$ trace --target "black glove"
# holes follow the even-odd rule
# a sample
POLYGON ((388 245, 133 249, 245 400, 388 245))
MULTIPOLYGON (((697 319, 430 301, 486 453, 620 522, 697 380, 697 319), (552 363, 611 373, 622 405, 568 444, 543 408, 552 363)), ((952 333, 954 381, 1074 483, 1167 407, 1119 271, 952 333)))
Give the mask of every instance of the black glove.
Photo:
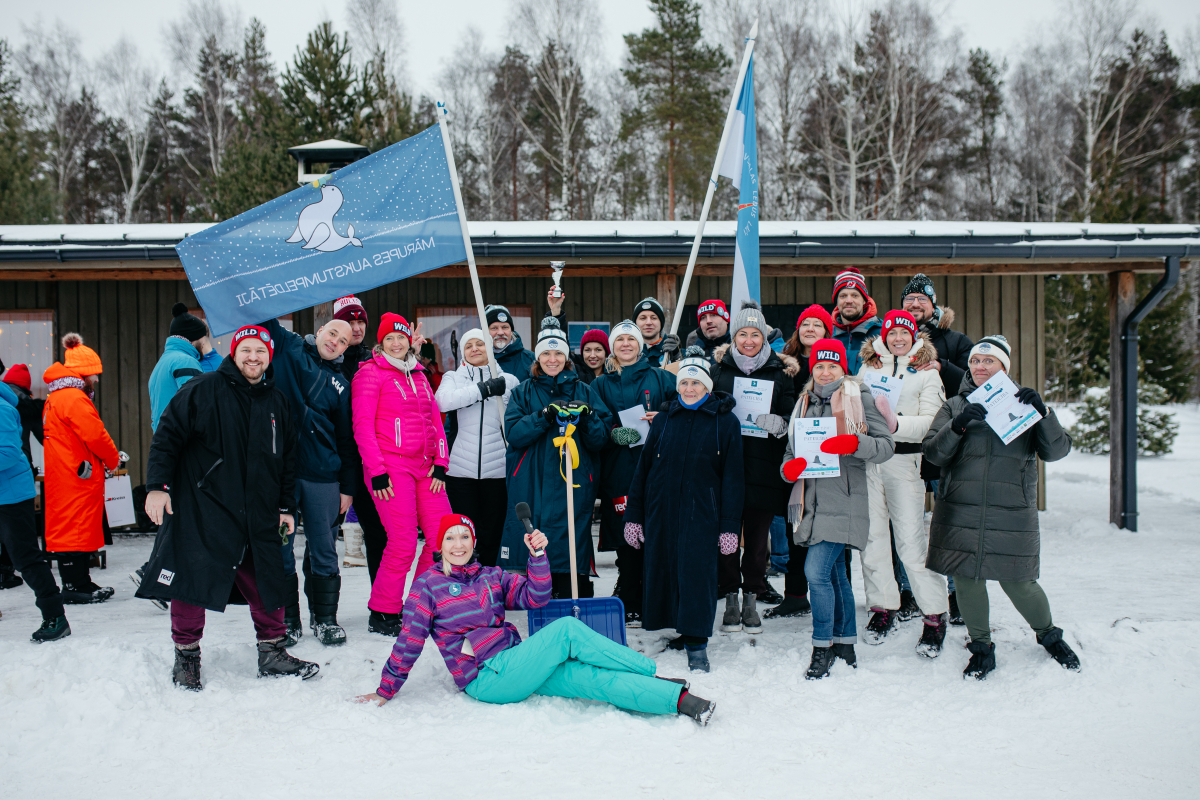
POLYGON ((552 426, 557 426, 559 422, 558 411, 557 407, 552 406, 548 406, 543 409, 541 413, 545 420, 552 426))
POLYGON ((669 333, 664 336, 662 342, 661 347, 662 353, 670 358, 680 350, 680 339, 677 334, 669 333))
POLYGON ((434 464, 431 477, 444 483, 447 476, 445 467, 440 465, 434 464))
POLYGON ((371 487, 372 491, 382 491, 388 489, 391 483, 389 474, 386 472, 371 478, 371 487))
POLYGON ((481 399, 487 399, 488 397, 503 396, 506 386, 503 377, 497 377, 477 383, 479 389, 481 394, 481 399))
POLYGON ((572 401, 567 403, 564 409, 569 415, 578 417, 581 419, 591 414, 592 410, 588 404, 581 401, 572 401))
POLYGON ((957 434, 962 435, 969 424, 974 421, 982 421, 988 413, 983 405, 976 403, 971 403, 961 412, 955 417, 951 424, 952 430, 957 434))
POLYGON ((1020 402, 1031 406, 1040 413, 1043 418, 1047 416, 1047 408, 1037 392, 1031 388, 1027 387, 1023 387, 1017 391, 1015 395, 1020 402))

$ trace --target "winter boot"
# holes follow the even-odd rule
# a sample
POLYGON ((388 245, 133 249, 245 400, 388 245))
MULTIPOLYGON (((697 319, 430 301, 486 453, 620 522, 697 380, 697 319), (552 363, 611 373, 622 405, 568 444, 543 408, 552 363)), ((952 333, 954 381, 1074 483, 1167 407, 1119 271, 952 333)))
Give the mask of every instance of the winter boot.
POLYGON ((813 647, 811 663, 806 672, 806 679, 811 680, 824 678, 829 675, 830 670, 835 658, 833 647, 813 647))
POLYGON ((710 672, 710 663, 707 654, 707 645, 702 646, 688 646, 686 650, 687 654, 689 671, 710 672))
POLYGON ((63 604, 86 604, 101 603, 112 597, 115 591, 112 587, 100 587, 91 581, 89 571, 90 554, 84 553, 61 554, 58 559, 60 575, 63 581, 61 595, 63 604))
POLYGON ((203 687, 200 677, 200 668, 201 660, 199 643, 188 646, 175 646, 175 661, 173 669, 173 682, 175 686, 192 691, 200 691, 203 687))
POLYGON ((627 628, 642 628, 642 622, 640 612, 634 611, 626 611, 625 616, 625 623, 627 628))
POLYGON ((965 623, 960 612, 955 593, 948 594, 949 608, 949 624, 956 626, 963 626, 965 623))
POLYGON ((776 605, 784 602, 784 597, 777 592, 768 582, 764 591, 756 595, 757 602, 762 602, 769 605, 776 605))
POLYGON ((969 642, 967 648, 972 655, 966 668, 963 673, 964 678, 973 677, 982 680, 996 668, 995 649, 994 643, 988 642, 969 642))
POLYGON ((391 638, 398 637, 402 627, 402 615, 398 613, 387 613, 370 610, 368 631, 372 633, 378 633, 391 638))
POLYGON ((710 720, 715 710, 715 703, 696 696, 684 690, 681 694, 677 704, 678 713, 691 718, 702 726, 706 726, 710 720))
POLYGON ((21 586, 24 582, 22 578, 16 575, 14 569, 7 569, 5 570, 0 570, 0 590, 13 588, 21 586))
POLYGON ((941 652, 946 634, 948 622, 948 614, 944 613, 933 616, 925 616, 922 634, 916 647, 917 653, 928 658, 936 658, 941 652))
POLYGON ((1075 671, 1081 671, 1081 665, 1077 656, 1064 639, 1062 629, 1055 627, 1043 635, 1038 636, 1037 640, 1047 651, 1063 668, 1075 671))
POLYGON ((360 524, 352 522, 344 522, 342 528, 345 545, 345 549, 342 563, 342 567, 363 567, 367 565, 366 557, 363 551, 363 532, 360 524))
POLYGON ((801 617, 811 614, 811 605, 807 597, 799 597, 785 596, 784 600, 778 605, 765 611, 762 617, 771 619, 780 618, 801 617))
POLYGON ((726 605, 722 621, 721 630, 725 632, 736 632, 742 630, 742 617, 739 602, 739 595, 736 590, 727 594, 725 598, 726 605))
MULTIPOLYGON (((129 578, 139 590, 144 576, 144 565, 129 573, 129 578)), ((169 610, 168 602, 160 598, 149 598, 150 602, 160 609, 165 611, 169 610)))
POLYGON ((285 605, 285 646, 290 647, 294 646, 303 637, 303 631, 299 603, 299 588, 298 577, 295 573, 285 578, 289 585, 285 587, 285 595, 288 599, 285 605))
POLYGON ((898 612, 879 608, 873 608, 871 617, 866 627, 864 638, 865 643, 872 645, 882 644, 888 634, 895 630, 898 624, 898 612))
POLYGON ((742 629, 748 633, 761 633, 763 629, 761 618, 756 607, 756 593, 746 593, 744 599, 741 610, 741 617, 742 629))
POLYGON ((338 646, 346 643, 346 631, 338 624, 336 616, 340 594, 341 576, 320 576, 313 574, 305 576, 305 593, 309 600, 310 616, 310 627, 314 636, 325 646, 338 646))
POLYGON ((319 665, 314 662, 303 661, 289 654, 285 648, 286 637, 280 637, 275 639, 257 642, 258 656, 258 677, 289 676, 298 676, 305 680, 315 677, 319 674, 319 665))
POLYGON ((912 592, 906 590, 901 592, 901 601, 900 608, 897 613, 900 621, 907 621, 921 616, 921 610, 916 602, 912 592))
POLYGON ((844 643, 840 644, 835 643, 832 646, 834 656, 843 660, 846 664, 852 668, 857 668, 856 657, 853 644, 844 643))
POLYGON ((32 634, 31 641, 35 643, 42 643, 57 640, 65 637, 71 635, 71 630, 65 616, 54 617, 56 618, 43 619, 41 626, 32 634))

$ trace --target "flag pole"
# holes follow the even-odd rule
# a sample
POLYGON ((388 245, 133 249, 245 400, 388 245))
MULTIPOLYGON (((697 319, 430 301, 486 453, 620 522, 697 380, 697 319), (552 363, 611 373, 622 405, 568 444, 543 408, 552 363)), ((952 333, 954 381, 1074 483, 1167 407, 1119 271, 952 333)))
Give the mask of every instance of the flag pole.
MULTIPOLYGON (((490 370, 493 378, 501 376, 501 371, 495 357, 493 344, 487 328, 485 310, 479 278, 468 227, 468 223, 462 198, 459 179, 453 154, 448 125, 448 107, 444 101, 438 101, 437 105, 440 130, 445 152, 465 249, 469 272, 476 303, 480 327, 484 332, 490 370)), ((505 403, 502 395, 497 398, 500 405, 500 427, 503 436, 505 403)))
MULTIPOLYGON (((737 79, 735 83, 709 183, 703 205, 678 301, 680 309, 685 305, 705 226, 717 183, 720 169, 741 91, 755 43, 758 30, 758 20, 756 19, 746 39, 746 44, 737 79)), ((678 312, 673 315, 671 333, 677 335, 681 316, 678 312)), ((731 308, 730 313, 736 313, 731 308)))

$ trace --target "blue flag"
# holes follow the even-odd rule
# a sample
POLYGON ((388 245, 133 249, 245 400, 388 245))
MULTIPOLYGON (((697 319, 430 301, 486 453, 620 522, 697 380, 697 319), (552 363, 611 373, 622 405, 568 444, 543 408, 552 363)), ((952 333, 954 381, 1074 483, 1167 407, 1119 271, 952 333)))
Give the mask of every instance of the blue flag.
POLYGON ((739 190, 732 297, 729 308, 731 314, 736 313, 745 299, 760 301, 759 254, 759 176, 757 162, 756 129, 753 81, 754 62, 751 56, 736 108, 719 174, 730 178, 739 190))
POLYGON ((445 153, 437 124, 421 133, 376 152, 325 177, 183 240, 176 248, 188 278, 215 337, 255 323, 465 260, 466 255, 445 153))

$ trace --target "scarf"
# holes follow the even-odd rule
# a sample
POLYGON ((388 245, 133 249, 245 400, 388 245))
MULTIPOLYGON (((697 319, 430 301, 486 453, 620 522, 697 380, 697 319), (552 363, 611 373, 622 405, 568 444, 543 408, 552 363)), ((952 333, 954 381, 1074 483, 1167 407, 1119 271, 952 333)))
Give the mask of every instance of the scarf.
MULTIPOLYGON (((801 399, 796 405, 789 421, 789 438, 794 427, 793 420, 807 416, 810 392, 823 400, 829 401, 836 423, 836 435, 867 433, 859 381, 853 379, 849 380, 844 377, 827 385, 817 385, 811 378, 801 399)), ((803 517, 806 479, 800 479, 793 484, 788 503, 788 521, 798 528, 803 517)), ((794 439, 791 443, 794 449, 794 439)))
POLYGON ((744 374, 749 375, 761 368, 765 364, 774 351, 764 344, 756 355, 751 357, 743 355, 737 350, 736 345, 731 344, 731 351, 736 365, 744 374))
POLYGON ((690 404, 683 400, 681 395, 679 398, 680 403, 683 407, 690 410, 694 410, 702 406, 709 397, 709 393, 706 392, 696 403, 690 404))
POLYGON ((390 365, 394 367, 407 377, 411 388, 415 392, 416 388, 412 377, 411 372, 417 365, 417 360, 412 350, 410 349, 403 360, 390 356, 387 352, 380 348, 379 352, 390 365))
POLYGON ((864 321, 877 316, 877 307, 874 300, 868 297, 866 306, 861 317, 856 320, 848 322, 842 320, 840 312, 835 312, 833 319, 835 327, 850 331, 864 321))

